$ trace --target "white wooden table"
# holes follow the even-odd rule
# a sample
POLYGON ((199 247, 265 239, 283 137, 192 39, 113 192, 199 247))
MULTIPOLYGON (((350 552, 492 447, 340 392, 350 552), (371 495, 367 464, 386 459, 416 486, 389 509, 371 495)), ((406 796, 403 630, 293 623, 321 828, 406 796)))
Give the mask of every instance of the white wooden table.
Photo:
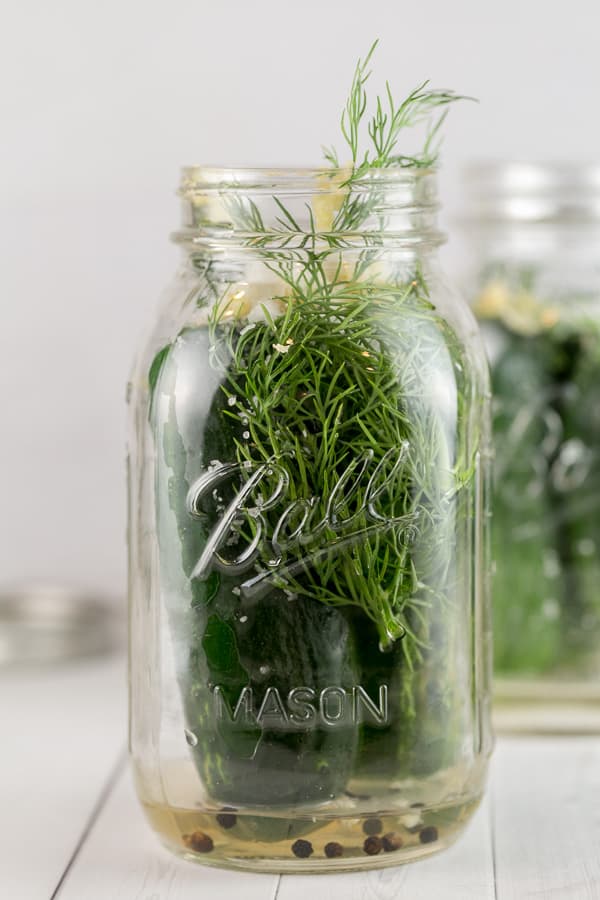
POLYGON ((144 821, 133 794, 125 753, 125 666, 121 660, 82 663, 31 672, 0 673, 0 897, 4 900, 306 900, 409 900, 546 900, 600 900, 600 738, 511 738, 498 741, 488 795, 465 835, 452 849, 421 862, 371 873, 317 876, 255 875, 217 870, 177 860, 162 849, 144 821))

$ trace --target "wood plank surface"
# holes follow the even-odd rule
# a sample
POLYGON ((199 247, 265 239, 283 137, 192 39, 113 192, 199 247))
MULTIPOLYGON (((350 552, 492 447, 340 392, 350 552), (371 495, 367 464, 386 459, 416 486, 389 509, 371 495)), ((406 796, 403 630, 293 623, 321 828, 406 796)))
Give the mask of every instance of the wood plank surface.
POLYGON ((49 900, 55 892, 67 864, 74 852, 125 745, 126 684, 124 663, 121 659, 43 667, 26 671, 3 671, 0 678, 0 896, 9 900, 49 900))
POLYGON ((600 899, 600 739, 587 737, 503 738, 497 753, 492 791, 495 862, 498 900, 596 900, 600 899))

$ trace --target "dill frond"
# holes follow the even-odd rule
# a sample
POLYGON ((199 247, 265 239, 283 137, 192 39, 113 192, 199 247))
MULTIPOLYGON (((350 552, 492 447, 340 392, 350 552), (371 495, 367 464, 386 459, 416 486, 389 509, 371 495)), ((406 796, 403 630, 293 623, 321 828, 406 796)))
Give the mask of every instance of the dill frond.
MULTIPOLYGON (((458 101, 472 98, 447 90, 429 88, 429 80, 419 85, 398 105, 395 100, 390 84, 386 80, 385 97, 377 96, 375 100, 375 111, 368 122, 367 131, 371 143, 362 150, 360 140, 361 128, 365 120, 368 103, 366 84, 371 74, 369 67, 378 43, 378 39, 373 44, 364 60, 359 60, 356 66, 349 95, 341 117, 341 131, 351 155, 352 165, 352 174, 348 180, 350 184, 364 176, 369 170, 393 166, 417 167, 421 168, 435 166, 439 152, 439 145, 434 143, 447 114, 447 106, 458 101), (428 125, 426 140, 421 153, 414 155, 405 155, 398 152, 398 142, 406 131, 424 122, 428 125), (440 108, 443 113, 435 117, 440 108)), ((327 161, 334 166, 339 166, 339 155, 334 148, 328 148, 324 154, 327 161)))

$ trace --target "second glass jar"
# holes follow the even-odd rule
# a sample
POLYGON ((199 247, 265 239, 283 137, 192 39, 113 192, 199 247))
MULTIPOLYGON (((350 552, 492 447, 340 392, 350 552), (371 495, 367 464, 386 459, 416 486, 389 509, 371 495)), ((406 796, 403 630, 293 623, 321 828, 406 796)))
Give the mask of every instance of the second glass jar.
POLYGON ((495 455, 493 551, 494 563, 494 620, 497 725, 510 730, 545 731, 600 731, 600 168, 573 164, 510 164, 473 165, 466 177, 468 255, 471 267, 469 293, 484 331, 492 368, 495 455))

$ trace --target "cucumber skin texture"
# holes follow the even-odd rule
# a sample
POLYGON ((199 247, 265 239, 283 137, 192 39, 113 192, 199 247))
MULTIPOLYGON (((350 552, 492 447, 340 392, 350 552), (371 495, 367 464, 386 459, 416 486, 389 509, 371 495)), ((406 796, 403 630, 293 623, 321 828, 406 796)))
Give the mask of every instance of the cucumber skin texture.
MULTIPOLYGON (((188 582, 180 599, 186 615, 188 661, 178 668, 187 728, 195 733, 198 743, 190 751, 210 797, 218 804, 279 807, 295 804, 324 802, 342 792, 351 774, 358 738, 358 726, 282 731, 253 728, 242 730, 216 718, 210 684, 221 684, 233 706, 244 686, 251 686, 259 703, 266 685, 278 688, 282 699, 292 687, 309 686, 317 692, 330 684, 350 688, 356 683, 353 637, 342 611, 299 597, 292 602, 276 590, 254 606, 241 610, 239 598, 231 592, 238 582, 220 575, 216 592, 214 580, 189 579, 217 517, 214 509, 207 508, 203 519, 192 519, 185 505, 190 484, 189 471, 200 472, 214 459, 235 460, 235 451, 227 419, 223 415, 226 397, 216 389, 202 432, 202 446, 186 448, 178 426, 174 396, 165 395, 165 385, 176 383, 177 349, 175 345, 167 352, 163 347, 153 364, 154 399, 168 400, 169 413, 162 425, 156 421, 156 403, 150 411, 158 451, 168 473, 168 507, 176 522, 177 536, 165 510, 157 510, 161 569, 179 568, 178 578, 188 582), (222 651, 205 652, 208 622, 217 622, 232 639, 222 651), (270 671, 266 677, 259 669, 266 664, 270 671), (242 613, 249 617, 246 623, 238 621, 242 613)), ((206 334, 189 330, 182 337, 194 342, 194 352, 206 358, 208 351, 206 334)))
POLYGON ((230 628, 240 657, 233 665, 221 668, 215 653, 208 657, 205 651, 206 623, 200 622, 190 655, 190 679, 185 696, 188 727, 198 736, 198 745, 192 750, 195 762, 214 798, 226 804, 276 807, 321 802, 332 799, 345 787, 354 757, 358 729, 353 726, 332 728, 316 727, 285 731, 256 727, 241 728, 226 719, 217 720, 208 683, 218 681, 232 709, 243 687, 250 686, 253 691, 256 710, 262 699, 266 685, 277 688, 283 701, 291 688, 305 685, 317 688, 335 684, 351 689, 353 673, 348 663, 352 635, 338 612, 300 598, 291 603, 281 596, 272 595, 247 612, 248 620, 244 625, 217 616, 219 622, 230 628), (267 676, 259 671, 263 662, 270 670, 267 676))

